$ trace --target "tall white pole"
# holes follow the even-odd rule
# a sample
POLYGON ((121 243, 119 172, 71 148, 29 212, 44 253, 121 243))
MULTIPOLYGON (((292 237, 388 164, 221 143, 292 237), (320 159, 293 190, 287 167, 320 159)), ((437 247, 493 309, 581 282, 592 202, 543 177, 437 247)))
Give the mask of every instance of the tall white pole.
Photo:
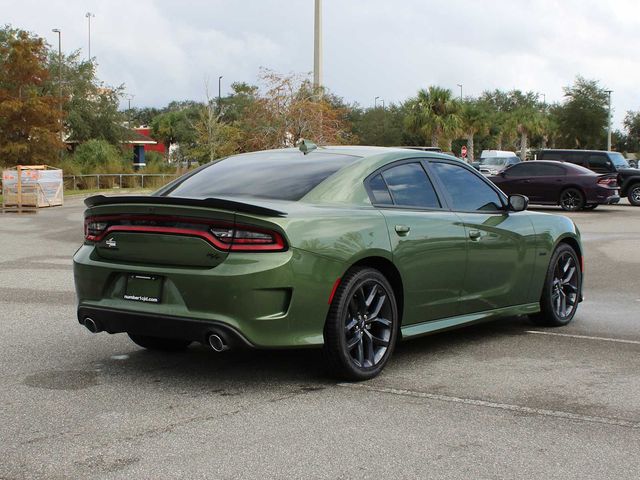
POLYGON ((608 114, 607 135, 607 151, 611 151, 611 95, 612 91, 611 90, 607 90, 608 96, 608 114))
POLYGON ((314 75, 313 84, 316 89, 322 86, 322 0, 315 0, 315 9, 314 32, 314 75))

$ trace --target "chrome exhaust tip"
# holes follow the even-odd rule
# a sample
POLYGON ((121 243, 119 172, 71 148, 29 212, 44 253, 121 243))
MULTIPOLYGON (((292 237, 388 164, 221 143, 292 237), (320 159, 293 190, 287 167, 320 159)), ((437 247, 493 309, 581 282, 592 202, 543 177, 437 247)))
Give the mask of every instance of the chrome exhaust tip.
POLYGON ((226 343, 223 338, 216 334, 210 334, 207 339, 210 347, 216 352, 220 353, 225 351, 229 349, 229 347, 226 343))
POLYGON ((101 331, 102 330, 98 322, 89 317, 86 317, 83 322, 83 324, 89 331, 93 333, 97 333, 101 331))

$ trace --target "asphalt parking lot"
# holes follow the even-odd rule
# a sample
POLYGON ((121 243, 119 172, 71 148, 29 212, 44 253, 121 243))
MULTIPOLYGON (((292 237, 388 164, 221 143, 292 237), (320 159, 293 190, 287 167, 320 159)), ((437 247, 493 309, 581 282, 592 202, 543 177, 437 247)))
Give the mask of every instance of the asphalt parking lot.
MULTIPOLYGON (((504 320, 402 343, 384 373, 375 380, 359 384, 340 384, 325 377, 317 351, 233 352, 218 355, 201 346, 192 346, 187 352, 169 355, 144 351, 123 335, 91 334, 76 322, 71 257, 82 240, 82 202, 74 198, 61 208, 40 211, 37 215, 0 214, 0 479, 43 478, 484 478, 561 478, 565 479, 640 478, 640 209, 623 204, 570 215, 582 231, 586 254, 585 300, 571 325, 561 329, 538 329, 522 318, 504 320)), ((560 209, 548 208, 543 211, 560 214, 560 209)))

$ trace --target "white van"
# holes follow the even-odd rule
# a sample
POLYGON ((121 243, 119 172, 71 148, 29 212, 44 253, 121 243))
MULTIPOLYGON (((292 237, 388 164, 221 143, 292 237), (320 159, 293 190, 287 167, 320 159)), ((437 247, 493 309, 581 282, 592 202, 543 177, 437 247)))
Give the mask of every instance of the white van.
POLYGON ((520 158, 514 152, 497 150, 482 150, 481 157, 477 169, 485 175, 495 175, 502 170, 512 165, 520 162, 520 158))

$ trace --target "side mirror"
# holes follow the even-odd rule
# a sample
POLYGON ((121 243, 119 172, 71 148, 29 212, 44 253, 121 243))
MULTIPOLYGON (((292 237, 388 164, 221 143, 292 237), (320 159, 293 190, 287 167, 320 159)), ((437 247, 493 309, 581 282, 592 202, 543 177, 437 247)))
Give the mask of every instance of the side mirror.
POLYGON ((526 196, 518 194, 512 194, 514 195, 509 195, 508 200, 508 209, 511 211, 517 212, 526 210, 528 207, 529 200, 526 196))

